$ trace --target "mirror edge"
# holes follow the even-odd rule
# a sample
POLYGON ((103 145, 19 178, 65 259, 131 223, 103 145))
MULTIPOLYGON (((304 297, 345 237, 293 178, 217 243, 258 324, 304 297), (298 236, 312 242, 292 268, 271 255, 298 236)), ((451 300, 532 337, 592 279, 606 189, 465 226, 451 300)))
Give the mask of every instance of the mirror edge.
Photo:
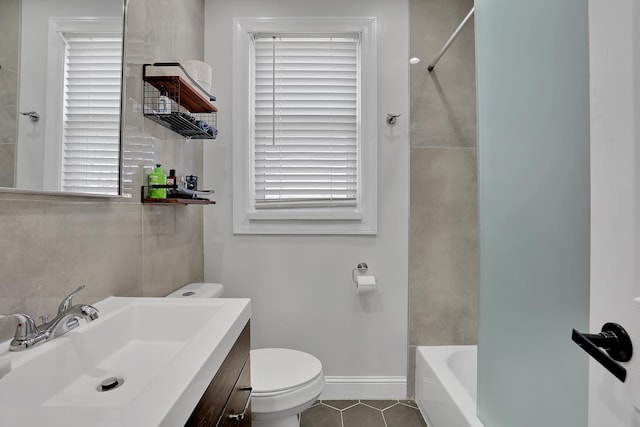
POLYGON ((94 199, 111 200, 109 199, 120 200, 129 200, 133 199, 133 194, 123 194, 123 175, 124 161, 123 145, 124 138, 123 119, 125 103, 126 71, 126 47, 127 15, 129 0, 123 0, 123 5, 122 52, 121 89, 120 118, 120 148, 119 153, 120 157, 118 195, 112 195, 85 193, 68 192, 28 189, 8 187, 0 187, 0 194, 15 195, 51 196, 66 197, 84 197, 94 199))
POLYGON ((122 56, 121 77, 120 122, 120 142, 119 157, 120 155, 119 166, 118 193, 118 198, 133 199, 133 192, 130 194, 123 194, 124 160, 124 141, 125 135, 124 124, 124 120, 126 97, 126 81, 127 59, 127 46, 126 39, 128 23, 128 10, 129 0, 123 0, 123 14, 122 37, 122 56))

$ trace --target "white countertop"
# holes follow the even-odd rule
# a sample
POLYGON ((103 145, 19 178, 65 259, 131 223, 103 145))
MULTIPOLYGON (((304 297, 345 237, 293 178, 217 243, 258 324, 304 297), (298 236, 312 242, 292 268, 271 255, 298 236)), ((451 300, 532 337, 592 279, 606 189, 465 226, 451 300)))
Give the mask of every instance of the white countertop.
POLYGON ((8 352, 8 342, 0 344, 0 361, 11 361, 11 371, 0 379, 0 426, 95 426, 176 427, 184 424, 251 316, 251 303, 249 299, 219 298, 215 299, 129 298, 111 297, 93 305, 100 310, 100 318, 86 325, 82 320, 79 327, 56 339, 23 352, 8 352), (102 377, 123 376, 126 382, 118 389, 100 393, 95 390, 102 377))

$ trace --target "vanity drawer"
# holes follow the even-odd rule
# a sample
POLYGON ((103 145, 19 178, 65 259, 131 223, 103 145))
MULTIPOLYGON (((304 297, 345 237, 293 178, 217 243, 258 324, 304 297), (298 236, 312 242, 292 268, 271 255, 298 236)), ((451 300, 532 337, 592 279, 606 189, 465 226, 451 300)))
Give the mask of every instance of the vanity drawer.
MULTIPOLYGON (((242 413, 244 406, 240 408, 232 407, 232 401, 239 400, 249 392, 239 388, 250 387, 250 366, 249 361, 250 339, 250 323, 248 322, 201 398, 185 425, 189 427, 217 427, 223 425, 223 412, 227 408, 235 414, 242 413)), ((234 426, 245 426, 240 421, 225 425, 234 426)), ((249 424, 245 424, 250 427, 250 419, 249 415, 249 424)), ((241 402, 243 406, 246 399, 241 402)))
POLYGON ((250 359, 248 358, 226 406, 224 410, 218 427, 251 427, 251 391, 250 364, 250 359))

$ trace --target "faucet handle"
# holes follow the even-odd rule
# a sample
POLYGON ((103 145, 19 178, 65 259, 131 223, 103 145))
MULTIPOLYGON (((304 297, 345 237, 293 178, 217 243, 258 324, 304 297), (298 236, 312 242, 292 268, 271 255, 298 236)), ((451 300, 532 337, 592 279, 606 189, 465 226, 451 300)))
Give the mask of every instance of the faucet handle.
POLYGON ((15 341, 21 341, 25 340, 36 332, 37 328, 35 323, 33 319, 29 315, 20 313, 16 313, 12 314, 0 314, 0 318, 16 318, 18 321, 15 334, 15 341))
POLYGON ((99 316, 99 310, 96 308, 90 305, 81 305, 80 309, 85 316, 87 316, 88 321, 97 319, 99 316))
POLYGON ((82 285, 76 289, 63 299, 59 306, 58 310, 58 314, 60 314, 64 312, 69 309, 72 305, 72 298, 86 287, 85 285, 82 285))

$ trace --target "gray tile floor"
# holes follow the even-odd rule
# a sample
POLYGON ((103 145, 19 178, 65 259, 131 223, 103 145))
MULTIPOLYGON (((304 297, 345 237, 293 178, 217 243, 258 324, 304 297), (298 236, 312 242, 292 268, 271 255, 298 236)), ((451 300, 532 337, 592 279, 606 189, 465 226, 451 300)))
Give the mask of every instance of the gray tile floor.
POLYGON ((324 400, 316 402, 313 406, 302 413, 300 419, 300 427, 427 427, 415 402, 411 400, 324 400))

